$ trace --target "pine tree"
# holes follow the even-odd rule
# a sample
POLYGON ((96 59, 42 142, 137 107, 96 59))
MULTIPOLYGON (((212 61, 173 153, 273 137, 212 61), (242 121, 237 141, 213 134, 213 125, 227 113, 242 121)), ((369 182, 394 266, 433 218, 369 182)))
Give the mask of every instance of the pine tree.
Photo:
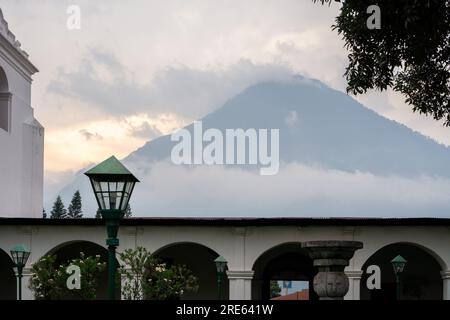
POLYGON ((82 207, 81 196, 79 190, 77 190, 73 196, 71 203, 68 208, 68 218, 82 218, 83 214, 82 213, 82 207))
POLYGON ((43 208, 42 214, 42 218, 45 219, 47 218, 47 214, 45 208, 43 208))
POLYGON ((124 214, 124 218, 130 218, 132 215, 131 207, 130 204, 128 204, 124 214))
POLYGON ((60 197, 59 194, 54 204, 51 212, 51 218, 54 219, 62 219, 67 218, 67 211, 60 197))

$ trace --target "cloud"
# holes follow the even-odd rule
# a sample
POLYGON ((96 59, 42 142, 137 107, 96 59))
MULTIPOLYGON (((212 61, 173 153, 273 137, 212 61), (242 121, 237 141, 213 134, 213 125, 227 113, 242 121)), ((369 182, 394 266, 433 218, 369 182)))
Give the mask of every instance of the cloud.
POLYGON ((298 121, 298 116, 296 111, 294 110, 293 110, 289 112, 285 119, 285 123, 286 123, 288 127, 292 127, 296 125, 298 121))
MULTIPOLYGON (((353 173, 297 164, 282 164, 279 173, 273 176, 261 176, 256 172, 221 166, 176 166, 167 161, 162 161, 153 164, 149 172, 137 167, 129 167, 142 182, 136 185, 131 204, 135 216, 218 216, 281 217, 285 216, 328 217, 446 217, 450 211, 450 199, 448 195, 450 180, 425 176, 418 176, 410 178, 395 176, 381 176, 359 172, 353 173)), ((82 189, 85 211, 94 214, 96 206, 86 178, 74 187, 82 189)), ((66 190, 67 198, 73 194, 72 190, 66 190)))
POLYGON ((85 129, 81 129, 83 130, 79 130, 79 132, 85 139, 87 141, 94 139, 97 140, 102 140, 103 138, 103 136, 97 133, 92 133, 85 129))
POLYGON ((139 137, 147 140, 147 141, 159 136, 163 134, 159 130, 154 126, 153 126, 147 122, 144 122, 136 126, 130 124, 130 129, 129 131, 131 136, 139 137))
POLYGON ((91 49, 85 58, 82 67, 72 72, 59 71, 58 79, 50 83, 48 91, 55 94, 78 99, 105 113, 118 116, 134 114, 143 112, 153 116, 165 112, 192 119, 197 119, 220 107, 225 101, 253 84, 270 80, 286 80, 293 76, 293 72, 289 66, 281 64, 255 64, 247 60, 242 60, 226 69, 219 71, 208 71, 198 70, 183 66, 165 68, 156 73, 152 79, 146 85, 140 85, 130 77, 130 71, 111 55, 91 49))
POLYGON ((54 171, 44 170, 44 182, 45 186, 44 193, 44 206, 46 209, 48 214, 55 199, 58 194, 65 185, 71 182, 74 178, 74 172, 70 170, 62 171, 54 171))
POLYGON ((382 217, 427 216, 447 216, 450 209, 450 199, 446 190, 450 190, 450 180, 433 178, 425 176, 410 178, 391 176, 378 176, 366 173, 351 173, 334 170, 328 170, 296 164, 284 164, 276 176, 260 176, 256 173, 237 169, 228 169, 218 166, 209 167, 201 166, 194 168, 181 167, 161 162, 154 166, 149 174, 142 177, 142 183, 136 187, 136 192, 132 201, 134 211, 146 216, 164 215, 197 216, 362 216, 382 217))

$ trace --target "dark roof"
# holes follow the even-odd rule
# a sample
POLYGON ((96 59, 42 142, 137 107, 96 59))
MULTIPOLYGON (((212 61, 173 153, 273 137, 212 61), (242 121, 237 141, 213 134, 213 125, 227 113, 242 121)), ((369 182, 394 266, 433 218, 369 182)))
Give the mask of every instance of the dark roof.
MULTIPOLYGON (((215 217, 148 217, 144 218, 129 218, 121 220, 121 225, 128 226, 175 226, 179 225, 198 226, 287 226, 291 225, 298 226, 450 226, 450 218, 309 218, 305 217, 267 218, 237 218, 229 217, 225 218, 215 217)), ((93 226, 102 225, 105 223, 100 219, 89 218, 77 219, 58 219, 26 218, 0 218, 0 225, 47 225, 70 226, 76 225, 85 226, 93 226)))

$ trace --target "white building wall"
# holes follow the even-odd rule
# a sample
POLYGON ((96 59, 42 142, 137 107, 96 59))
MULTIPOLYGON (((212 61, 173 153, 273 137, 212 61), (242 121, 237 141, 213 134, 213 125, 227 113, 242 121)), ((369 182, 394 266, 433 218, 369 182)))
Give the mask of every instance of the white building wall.
MULTIPOLYGON (((374 226, 352 228, 327 226, 306 227, 300 228, 295 226, 261 227, 178 226, 121 226, 119 233, 120 244, 118 251, 143 245, 153 253, 174 243, 191 242, 201 244, 213 250, 227 259, 230 290, 230 299, 251 299, 251 281, 253 274, 253 264, 264 252, 280 244, 316 240, 354 240, 363 242, 364 248, 357 251, 346 270, 350 280, 350 289, 345 299, 359 299, 359 282, 363 271, 361 268, 367 259, 378 250, 387 245, 400 242, 408 242, 419 246, 432 253, 442 268, 444 299, 450 299, 450 283, 449 278, 450 251, 448 247, 450 240, 450 231, 447 227, 435 226, 414 227, 374 226)), ((72 241, 80 240, 93 242, 105 247, 106 229, 102 226, 0 226, 0 249, 7 252, 15 245, 22 243, 28 245, 32 251, 27 267, 51 250, 72 241)), ((32 297, 24 279, 24 296, 32 297)))
POLYGON ((31 106, 31 75, 38 71, 28 60, 27 56, 20 48, 6 23, 0 9, 0 72, 3 71, 6 75, 8 91, 11 95, 10 110, 10 128, 9 132, 0 128, 0 201, 0 217, 41 217, 43 205, 43 163, 44 129, 34 117, 33 110, 31 106))

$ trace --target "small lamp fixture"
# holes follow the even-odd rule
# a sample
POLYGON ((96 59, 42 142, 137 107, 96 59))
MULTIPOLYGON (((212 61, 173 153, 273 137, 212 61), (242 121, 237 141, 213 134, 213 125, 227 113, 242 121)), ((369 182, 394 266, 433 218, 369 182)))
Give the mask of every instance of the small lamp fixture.
POLYGON ((403 272, 404 269, 407 263, 407 259, 406 261, 401 255, 398 255, 391 261, 394 271, 395 274, 397 275, 403 272))
POLYGON ((394 272, 396 278, 397 294, 397 300, 400 300, 401 294, 400 296, 401 289, 400 291, 401 286, 400 275, 404 270, 405 267, 407 263, 407 260, 402 257, 401 255, 397 255, 391 262, 392 266, 393 266, 394 272))
POLYGON ((21 278, 22 280, 23 269, 25 266, 29 257, 31 252, 30 251, 25 245, 18 245, 16 246, 10 250, 11 256, 16 268, 17 268, 18 292, 18 300, 22 300, 22 283, 21 278))
POLYGON ((219 273, 223 274, 225 271, 227 264, 227 260, 222 256, 220 256, 214 260, 216 267, 217 273, 219 273))
POLYGON ((228 262, 227 261, 223 256, 218 256, 214 261, 216 265, 217 276, 218 290, 218 299, 221 300, 222 300, 222 281, 227 265, 228 262))

